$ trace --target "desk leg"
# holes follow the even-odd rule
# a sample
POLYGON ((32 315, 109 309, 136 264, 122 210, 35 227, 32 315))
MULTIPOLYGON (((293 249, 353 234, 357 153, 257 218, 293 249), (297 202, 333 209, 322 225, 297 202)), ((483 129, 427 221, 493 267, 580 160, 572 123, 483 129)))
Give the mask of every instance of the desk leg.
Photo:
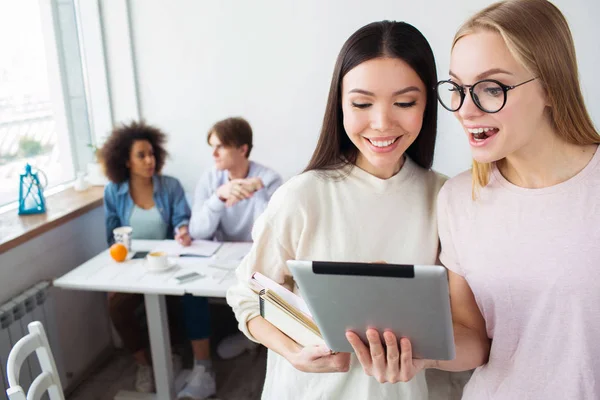
POLYGON ((153 365, 156 387, 156 398, 163 400, 171 400, 175 399, 175 393, 171 355, 171 349, 169 332, 167 315, 166 300, 164 295, 148 294, 144 294, 147 317, 153 365))

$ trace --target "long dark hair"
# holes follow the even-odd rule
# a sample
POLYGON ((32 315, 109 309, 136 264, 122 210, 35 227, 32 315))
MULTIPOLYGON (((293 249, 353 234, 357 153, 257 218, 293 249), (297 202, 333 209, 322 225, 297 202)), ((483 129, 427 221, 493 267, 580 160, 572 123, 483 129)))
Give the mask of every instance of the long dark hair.
POLYGON ((437 75, 434 56, 429 44, 420 31, 411 25, 403 22, 382 21, 371 23, 359 29, 344 44, 337 59, 332 79, 322 127, 316 148, 308 165, 304 171, 337 169, 348 164, 355 164, 359 151, 346 134, 343 125, 343 118, 341 102, 341 83, 344 76, 355 67, 364 62, 380 57, 399 58, 413 68, 425 85, 427 92, 427 102, 424 113, 422 128, 416 139, 406 152, 414 162, 424 168, 429 169, 433 162, 437 128, 437 102, 433 88, 437 81, 437 75))

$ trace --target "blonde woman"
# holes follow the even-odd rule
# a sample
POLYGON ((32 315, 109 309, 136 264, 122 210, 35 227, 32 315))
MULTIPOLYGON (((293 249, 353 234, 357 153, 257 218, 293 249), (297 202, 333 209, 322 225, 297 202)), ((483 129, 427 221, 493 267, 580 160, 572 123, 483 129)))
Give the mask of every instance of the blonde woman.
POLYGON ((449 270, 457 355, 455 360, 448 362, 412 360, 409 340, 401 339, 402 354, 372 357, 364 345, 356 346, 363 368, 379 378, 407 380, 417 371, 429 367, 457 371, 478 367, 465 389, 463 399, 600 399, 600 281, 597 277, 600 264, 600 137, 588 116, 580 89, 573 41, 565 18, 555 6, 544 0, 517 0, 494 4, 473 16, 458 30, 451 54, 450 79, 437 84, 438 97, 444 107, 453 112, 463 127, 470 144, 474 161, 472 170, 447 181, 438 197, 438 222, 442 249, 440 259, 449 270))

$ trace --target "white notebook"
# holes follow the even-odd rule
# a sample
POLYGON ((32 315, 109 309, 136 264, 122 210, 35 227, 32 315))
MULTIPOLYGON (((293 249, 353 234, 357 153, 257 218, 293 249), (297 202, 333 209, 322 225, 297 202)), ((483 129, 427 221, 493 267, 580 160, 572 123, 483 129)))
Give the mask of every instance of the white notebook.
POLYGON ((312 329, 308 327, 300 320, 276 303, 267 298, 260 296, 260 308, 261 316, 275 326, 283 333, 299 344, 305 347, 320 344, 325 345, 325 342, 318 331, 316 332, 312 329))
POLYGON ((163 240, 157 247, 152 250, 152 252, 163 252, 172 257, 188 256, 193 257, 212 257, 222 245, 222 243, 213 241, 203 240, 194 240, 191 245, 186 247, 174 240, 163 240))
POLYGON ((255 272, 250 280, 252 287, 259 293, 260 312, 261 316, 276 327, 283 333, 302 346, 308 346, 321 344, 325 344, 318 327, 313 320, 303 299, 297 295, 262 274, 255 272))

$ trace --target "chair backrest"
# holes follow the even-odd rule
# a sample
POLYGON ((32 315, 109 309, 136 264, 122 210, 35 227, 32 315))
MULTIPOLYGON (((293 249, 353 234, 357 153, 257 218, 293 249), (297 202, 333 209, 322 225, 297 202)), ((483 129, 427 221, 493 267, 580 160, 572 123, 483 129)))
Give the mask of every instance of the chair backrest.
POLYGON ((48 393, 50 400, 65 400, 57 369, 43 325, 37 321, 33 321, 28 326, 29 334, 20 339, 14 346, 11 351, 8 358, 7 367, 8 388, 6 391, 9 400, 39 400, 46 391, 48 393), (35 351, 42 371, 33 381, 26 396, 23 389, 19 384, 19 376, 22 365, 30 354, 35 351))

